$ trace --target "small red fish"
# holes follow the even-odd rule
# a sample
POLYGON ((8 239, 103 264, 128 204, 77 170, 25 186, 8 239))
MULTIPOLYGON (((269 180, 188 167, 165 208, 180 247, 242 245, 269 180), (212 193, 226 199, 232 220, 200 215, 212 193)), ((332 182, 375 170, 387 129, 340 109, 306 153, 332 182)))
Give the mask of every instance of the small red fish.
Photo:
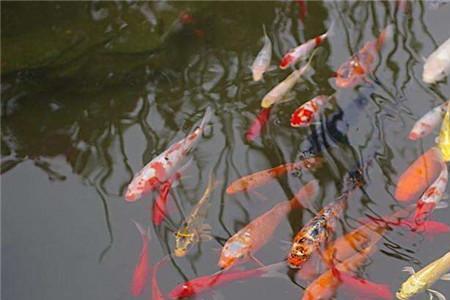
POLYGON ((194 296, 204 292, 212 288, 234 281, 254 277, 268 277, 272 274, 278 274, 276 271, 286 265, 284 261, 283 262, 249 270, 240 271, 223 271, 210 275, 202 276, 176 286, 169 294, 170 299, 176 299, 194 296))
POLYGON ((150 232, 145 230, 141 225, 136 222, 134 222, 141 236, 142 242, 142 246, 138 261, 134 270, 130 288, 130 294, 136 297, 142 293, 147 281, 150 269, 149 266, 149 259, 148 248, 150 237, 150 232))
POLYGON ((367 75, 373 71, 375 67, 375 61, 377 54, 388 39, 389 41, 393 36, 393 24, 387 26, 376 40, 368 42, 364 45, 362 49, 339 67, 337 71, 336 82, 337 88, 350 88, 355 86, 365 80, 367 75))
POLYGON ((299 107, 295 110, 291 117, 290 124, 293 127, 306 127, 311 125, 317 117, 321 109, 325 104, 328 101, 329 97, 324 95, 320 95, 308 101, 299 107))
POLYGON ((158 225, 160 225, 164 219, 166 215, 166 207, 170 189, 172 183, 171 181, 167 181, 160 186, 160 192, 158 196, 155 200, 153 204, 152 214, 152 218, 153 224, 158 225))
POLYGON ((254 141, 256 138, 260 136, 268 120, 270 115, 271 107, 267 108, 262 108, 260 112, 256 118, 247 131, 245 135, 247 141, 250 142, 254 141))

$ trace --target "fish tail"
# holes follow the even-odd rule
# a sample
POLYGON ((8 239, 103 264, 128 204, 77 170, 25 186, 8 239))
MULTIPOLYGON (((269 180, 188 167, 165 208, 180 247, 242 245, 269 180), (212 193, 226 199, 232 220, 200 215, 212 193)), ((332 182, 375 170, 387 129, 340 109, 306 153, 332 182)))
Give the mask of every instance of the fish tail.
POLYGON ((281 272, 282 269, 286 267, 286 262, 284 261, 277 263, 266 266, 259 268, 263 273, 262 273, 261 277, 279 277, 286 278, 286 275, 281 272))
POLYGON ((336 19, 333 19, 329 28, 325 34, 323 36, 326 38, 334 36, 335 32, 336 24, 336 19))
POLYGON ((150 231, 150 227, 146 228, 148 229, 146 231, 143 226, 136 221, 134 220, 131 221, 135 224, 135 225, 141 236, 141 237, 146 238, 148 238, 149 241, 151 237, 150 231))
POLYGON ((291 209, 296 209, 302 207, 307 207, 314 201, 317 196, 319 192, 319 185, 318 180, 313 179, 309 182, 299 190, 293 199, 291 199, 290 203, 291 205, 291 209))
POLYGON ((267 33, 266 29, 265 24, 262 25, 263 29, 263 32, 265 37, 269 36, 267 34, 267 33))
POLYGON ((204 128, 205 126, 210 120, 212 116, 213 112, 212 108, 209 106, 208 106, 205 111, 204 116, 199 126, 200 128, 204 128))

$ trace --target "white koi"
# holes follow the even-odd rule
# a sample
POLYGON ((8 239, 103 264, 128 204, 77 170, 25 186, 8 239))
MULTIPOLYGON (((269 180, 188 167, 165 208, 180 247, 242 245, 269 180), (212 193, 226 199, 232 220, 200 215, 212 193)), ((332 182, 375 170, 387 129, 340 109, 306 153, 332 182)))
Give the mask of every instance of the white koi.
POLYGON ((409 134, 408 138, 411 140, 417 140, 422 138, 426 136, 432 132, 435 127, 439 125, 442 121, 445 114, 447 105, 448 105, 449 101, 435 107, 429 111, 415 123, 412 129, 409 134))
POLYGON ((424 66, 423 75, 422 77, 424 82, 430 84, 434 83, 442 79, 449 74, 450 70, 450 37, 430 55, 426 60, 424 66))
POLYGON ((263 75, 267 70, 269 67, 271 61, 272 51, 272 45, 271 41, 266 32, 265 27, 266 26, 263 26, 264 34, 264 45, 263 47, 258 54, 253 63, 251 69, 252 69, 253 79, 254 81, 258 81, 262 79, 263 75))

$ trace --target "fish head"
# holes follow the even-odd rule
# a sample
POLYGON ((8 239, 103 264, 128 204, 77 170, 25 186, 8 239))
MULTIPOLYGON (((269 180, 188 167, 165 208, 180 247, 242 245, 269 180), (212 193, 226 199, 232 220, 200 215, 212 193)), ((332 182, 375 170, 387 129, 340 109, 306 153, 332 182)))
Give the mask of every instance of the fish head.
POLYGON ((397 291, 396 295, 397 299, 402 300, 407 300, 409 299, 419 292, 426 289, 426 285, 425 283, 418 280, 413 280, 414 277, 410 277, 407 281, 402 284, 401 288, 397 291))
POLYGON ((256 81, 260 81, 263 77, 263 73, 265 72, 265 68, 262 66, 257 66, 252 69, 253 80, 256 81))
POLYGON ((448 62, 447 63, 442 60, 438 58, 434 58, 436 59, 430 59, 425 63, 422 78, 425 83, 431 84, 436 82, 442 79, 446 76, 446 71, 445 67, 448 62))
POLYGON ((313 242, 309 239, 303 238, 298 241, 299 242, 294 242, 294 243, 288 256, 287 261, 288 264, 290 268, 296 269, 300 269, 305 262, 311 257, 313 250, 313 242))
POLYGON ((292 115, 291 117, 290 124, 292 127, 303 127, 308 126, 312 123, 314 115, 312 111, 304 109, 303 107, 299 107, 292 115))
POLYGON ((285 55, 284 56, 281 60, 279 65, 280 69, 284 70, 285 69, 295 60, 295 56, 291 53, 293 51, 291 51, 285 55))
POLYGON ((230 267, 235 264, 237 260, 245 257, 249 253, 249 248, 247 244, 242 240, 236 239, 225 244, 222 250, 218 265, 220 268, 225 269, 230 267))
POLYGON ((145 181, 143 178, 139 178, 133 179, 132 183, 128 186, 125 196, 126 201, 133 202, 139 199, 146 193, 155 189, 160 183, 160 181, 155 177, 153 177, 145 181))
POLYGON ((174 254, 178 257, 184 257, 192 246, 194 242, 195 238, 195 233, 192 233, 184 229, 183 230, 179 230, 175 235, 175 247, 174 254))

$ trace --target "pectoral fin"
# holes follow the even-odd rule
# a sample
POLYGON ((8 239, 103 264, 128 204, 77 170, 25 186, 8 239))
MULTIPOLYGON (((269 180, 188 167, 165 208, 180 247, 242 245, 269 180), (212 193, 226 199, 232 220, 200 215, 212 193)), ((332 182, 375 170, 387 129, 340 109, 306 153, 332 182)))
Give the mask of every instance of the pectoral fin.
POLYGON ((446 300, 446 297, 441 293, 435 290, 429 289, 427 289, 427 291, 429 294, 429 298, 430 300, 434 299, 434 295, 438 300, 446 300))
POLYGON ((439 201, 435 207, 435 209, 441 209, 448 208, 448 203, 445 201, 439 201))
POLYGON ((415 269, 414 271, 413 267, 409 266, 407 266, 403 268, 402 271, 405 272, 409 273, 411 275, 415 274, 415 269))
POLYGON ((200 232, 199 233, 200 239, 204 241, 208 241, 212 239, 213 238, 211 234, 212 227, 208 224, 202 224, 200 228, 200 232))
POLYGON ((262 267, 265 267, 265 265, 259 260, 250 253, 249 256, 256 264, 262 267))
POLYGON ((448 273, 443 275, 439 278, 442 280, 446 281, 450 281, 450 273, 448 273))

